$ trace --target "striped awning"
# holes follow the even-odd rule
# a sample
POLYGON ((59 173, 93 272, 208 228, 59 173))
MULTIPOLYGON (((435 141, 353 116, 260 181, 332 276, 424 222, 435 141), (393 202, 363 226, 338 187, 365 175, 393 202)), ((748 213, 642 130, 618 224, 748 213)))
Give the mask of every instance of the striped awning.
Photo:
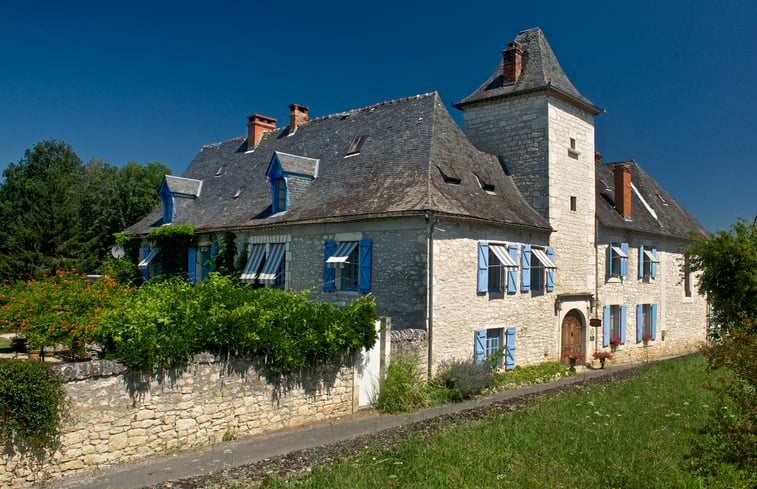
POLYGON ((279 244, 271 244, 269 254, 263 269, 258 278, 262 282, 267 283, 271 283, 275 281, 279 267, 284 257, 285 251, 285 244, 281 243, 279 244))
POLYGON ((139 270, 143 270, 147 269, 150 264, 155 258, 161 249, 156 247, 152 250, 149 253, 138 265, 139 270))
POLYGON ((350 254, 354 251, 358 244, 357 240, 350 242, 346 242, 340 243, 336 250, 334 254, 326 260, 326 266, 334 268, 337 267, 343 267, 346 262, 348 261, 350 254))
POLYGON ((627 253, 623 251, 620 247, 616 246, 612 246, 612 248, 613 252, 622 258, 628 258, 628 257, 627 253))
POLYGON ((250 255, 244 270, 240 277, 240 282, 245 283, 254 283, 256 279, 265 255, 266 244, 259 244, 257 245, 253 245, 250 255))
POLYGON ((489 248, 499 260, 502 265, 507 268, 518 268, 518 265, 508 252, 503 245, 489 244, 489 248))
POLYGON ((659 259, 650 251, 646 249, 644 249, 643 252, 652 263, 659 263, 659 259))
POLYGON ((557 268, 553 261, 540 249, 533 248, 532 253, 543 266, 548 269, 555 269, 557 268))

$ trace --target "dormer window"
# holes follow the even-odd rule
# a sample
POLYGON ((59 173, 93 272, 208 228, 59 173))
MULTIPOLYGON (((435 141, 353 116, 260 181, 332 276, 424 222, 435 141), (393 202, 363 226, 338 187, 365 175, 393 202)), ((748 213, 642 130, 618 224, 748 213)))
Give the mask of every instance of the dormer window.
POLYGON ((166 175, 160 188, 160 193, 163 204, 163 224, 169 224, 174 221, 176 210, 176 198, 194 199, 200 196, 203 181, 180 177, 175 177, 170 175, 166 175))
POLYGON ((289 183, 295 180, 297 191, 296 195, 300 195, 304 192, 311 181, 318 176, 319 160, 311 158, 278 152, 274 152, 266 174, 271 185, 272 195, 271 207, 274 214, 285 211, 293 205, 292 196, 289 191, 289 183))
POLYGON ((238 188, 232 197, 234 199, 238 199, 245 188, 246 187, 241 187, 239 188, 238 188))
POLYGON ((486 182, 480 177, 476 174, 474 172, 474 176, 475 176, 480 187, 486 192, 491 195, 495 195, 495 186, 486 182))
POLYGON ((224 165, 222 166, 220 166, 215 174, 216 177, 218 177, 224 174, 226 169, 226 166, 224 165))
POLYGON ((345 156, 349 156, 357 154, 361 151, 361 149, 367 138, 367 135, 358 136, 354 137, 349 147, 345 156))

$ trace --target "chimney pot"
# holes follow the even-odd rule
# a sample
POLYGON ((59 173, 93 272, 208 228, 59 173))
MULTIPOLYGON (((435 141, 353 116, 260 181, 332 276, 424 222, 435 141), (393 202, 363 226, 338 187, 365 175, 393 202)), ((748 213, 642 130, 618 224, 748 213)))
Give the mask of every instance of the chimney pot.
POLYGON ((616 207, 626 221, 631 221, 631 166, 624 163, 613 166, 614 180, 614 198, 616 207))
POLYGON ((256 114, 248 116, 248 151, 253 149, 257 146, 265 132, 276 129, 276 119, 256 114))
POLYGON ((309 108, 304 106, 296 104, 289 105, 290 111, 290 134, 295 132, 296 128, 301 125, 307 123, 309 119, 308 114, 309 108))
POLYGON ((601 161, 602 156, 601 153, 595 151, 595 163, 599 164, 601 161))
POLYGON ((508 48, 503 51, 503 84, 508 84, 515 83, 520 75, 522 70, 522 58, 524 51, 520 49, 520 45, 516 42, 508 43, 508 48))

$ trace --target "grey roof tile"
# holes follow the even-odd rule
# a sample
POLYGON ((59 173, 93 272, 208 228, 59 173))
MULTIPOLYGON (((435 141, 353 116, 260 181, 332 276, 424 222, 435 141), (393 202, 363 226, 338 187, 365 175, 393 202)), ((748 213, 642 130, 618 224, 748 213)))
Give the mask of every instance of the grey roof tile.
POLYGON ((522 60, 522 71, 516 82, 511 84, 503 84, 503 61, 501 59, 498 67, 486 82, 471 94, 454 106, 459 108, 479 102, 539 90, 551 90, 583 106, 592 113, 598 114, 603 111, 579 93, 565 74, 541 29, 537 27, 520 32, 515 40, 524 52, 522 60))
MULTIPOLYGON (((175 210, 174 224, 193 224, 198 232, 303 223, 387 217, 431 212, 446 215, 468 217, 500 223, 549 230, 549 223, 525 202, 510 177, 506 176, 496 158, 481 153, 475 149, 454 122, 435 92, 315 119, 299 126, 294 134, 289 135, 288 128, 280 128, 264 134, 254 151, 247 151, 246 136, 204 146, 185 172, 184 177, 203 181, 202 194, 196 199, 180 199, 175 210), (284 212, 271 215, 272 192, 266 173, 274 153, 296 156, 297 164, 319 159, 318 175, 284 212), (359 153, 347 156, 347 151, 354 136, 368 135, 359 153), (494 186, 494 192, 488 193, 478 186, 474 173, 494 186), (439 168, 461 180, 459 184, 445 183, 439 168), (216 177, 217 169, 225 165, 225 172, 216 177), (233 197, 240 188, 241 192, 237 199, 233 197)), ((161 223, 159 208, 126 231, 132 234, 145 234, 161 223)))
POLYGON ((633 160, 616 163, 596 163, 596 211, 598 219, 602 225, 623 230, 642 232, 683 239, 687 239, 694 235, 709 235, 708 231, 634 161, 633 160), (657 217, 651 214, 636 194, 632 192, 631 213, 631 221, 626 221, 615 206, 615 193, 613 167, 620 163, 631 166, 631 181, 657 217))

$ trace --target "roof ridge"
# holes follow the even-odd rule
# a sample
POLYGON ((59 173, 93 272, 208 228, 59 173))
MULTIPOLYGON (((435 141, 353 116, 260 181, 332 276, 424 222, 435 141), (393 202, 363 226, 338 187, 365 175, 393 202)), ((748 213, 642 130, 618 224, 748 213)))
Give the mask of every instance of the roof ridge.
POLYGON ((311 119, 309 122, 323 120, 335 117, 342 117, 354 113, 368 110, 396 103, 405 102, 411 100, 418 100, 439 94, 436 90, 432 92, 429 92, 412 96, 386 101, 360 108, 352 109, 311 119))

